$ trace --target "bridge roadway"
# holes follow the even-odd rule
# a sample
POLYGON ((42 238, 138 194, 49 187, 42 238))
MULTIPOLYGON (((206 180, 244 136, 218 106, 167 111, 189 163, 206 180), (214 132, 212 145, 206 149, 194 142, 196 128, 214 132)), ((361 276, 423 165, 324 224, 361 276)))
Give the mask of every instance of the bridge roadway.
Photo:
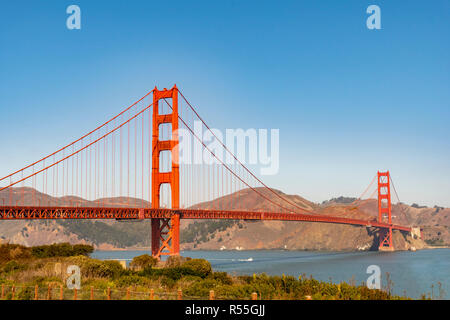
POLYGON ((411 227, 408 227, 371 220, 355 219, 324 215, 289 213, 228 210, 181 209, 173 209, 131 208, 109 207, 41 207, 19 206, 0 206, 0 220, 41 219, 106 219, 129 220, 136 220, 158 218, 171 218, 174 214, 179 214, 181 219, 222 219, 245 220, 269 220, 292 221, 318 222, 376 227, 386 229, 390 228, 406 232, 411 232, 411 227))

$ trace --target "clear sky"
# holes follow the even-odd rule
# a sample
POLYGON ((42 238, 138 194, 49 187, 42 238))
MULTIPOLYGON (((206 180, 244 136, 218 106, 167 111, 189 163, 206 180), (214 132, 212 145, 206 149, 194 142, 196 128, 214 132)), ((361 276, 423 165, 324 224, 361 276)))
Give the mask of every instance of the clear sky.
POLYGON ((450 207, 450 4, 449 0, 421 1, 378 0, 242 1, 217 0, 213 1, 99 1, 18 1, 2 1, 0 9, 0 176, 5 175, 55 150, 104 122, 154 87, 170 87, 176 82, 211 126, 219 128, 280 128, 280 173, 265 180, 270 186, 319 202, 336 196, 359 196, 378 170, 390 170, 401 200, 406 202, 450 207), (68 30, 66 9, 71 3, 81 7, 81 30, 68 30), (381 9, 381 30, 368 30, 366 7, 376 3, 381 9))

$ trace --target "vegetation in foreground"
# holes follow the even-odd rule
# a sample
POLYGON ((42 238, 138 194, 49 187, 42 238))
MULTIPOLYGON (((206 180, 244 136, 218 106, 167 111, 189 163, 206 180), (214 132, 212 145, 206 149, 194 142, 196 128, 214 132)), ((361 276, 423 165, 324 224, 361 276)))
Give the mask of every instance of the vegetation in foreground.
MULTIPOLYGON (((127 289, 131 288, 134 293, 142 293, 141 298, 153 288, 156 298, 163 298, 171 294, 176 296, 177 290, 182 289, 184 299, 208 299, 211 290, 214 290, 216 299, 248 299, 254 291, 260 299, 296 299, 371 300, 404 299, 408 298, 393 295, 386 291, 369 289, 364 285, 355 286, 344 282, 337 284, 319 281, 310 277, 272 276, 261 274, 250 276, 231 276, 225 272, 214 272, 209 262, 203 259, 194 259, 178 257, 172 257, 163 263, 146 254, 134 258, 126 270, 118 261, 104 261, 90 258, 93 248, 87 245, 72 245, 64 243, 31 248, 13 244, 0 244, 0 284, 29 288, 17 294, 16 299, 33 299, 33 287, 37 285, 41 288, 65 286, 67 275, 65 271, 69 265, 77 265, 81 269, 81 288, 95 288, 95 299, 106 299, 107 287, 117 294, 112 299, 125 299, 127 289)), ((87 290, 85 296, 79 297, 89 299, 87 290)))

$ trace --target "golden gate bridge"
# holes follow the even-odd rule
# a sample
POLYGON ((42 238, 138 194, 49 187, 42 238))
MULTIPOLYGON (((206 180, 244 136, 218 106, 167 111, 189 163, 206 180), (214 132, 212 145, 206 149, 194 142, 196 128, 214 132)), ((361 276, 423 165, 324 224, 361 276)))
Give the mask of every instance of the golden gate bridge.
POLYGON ((37 219, 101 219, 134 220, 151 219, 151 254, 159 259, 163 255, 178 255, 180 251, 180 219, 222 219, 302 221, 354 225, 379 228, 379 250, 393 250, 392 231, 411 232, 411 227, 393 224, 391 217, 391 178, 389 172, 377 172, 378 215, 377 219, 358 219, 320 214, 270 188, 259 178, 218 138, 179 89, 175 86, 170 89, 159 90, 155 88, 117 115, 80 138, 50 154, 0 179, 0 220, 37 219), (180 128, 200 144, 203 153, 211 160, 209 164, 196 164, 180 161, 180 128), (227 163, 208 146, 194 129, 194 122, 200 123, 202 128, 214 136, 222 149, 234 161, 227 163), (257 202, 264 202, 264 209, 257 210, 248 208, 248 204, 243 200, 245 190, 253 195, 257 202))

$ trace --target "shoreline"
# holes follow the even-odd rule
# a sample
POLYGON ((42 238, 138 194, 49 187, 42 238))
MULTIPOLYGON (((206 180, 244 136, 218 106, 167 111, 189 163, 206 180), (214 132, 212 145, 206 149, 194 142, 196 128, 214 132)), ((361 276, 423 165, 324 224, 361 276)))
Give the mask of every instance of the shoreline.
POLYGON ((450 246, 444 245, 446 246, 429 246, 419 250, 424 250, 428 249, 432 250, 433 249, 450 249, 450 246))

